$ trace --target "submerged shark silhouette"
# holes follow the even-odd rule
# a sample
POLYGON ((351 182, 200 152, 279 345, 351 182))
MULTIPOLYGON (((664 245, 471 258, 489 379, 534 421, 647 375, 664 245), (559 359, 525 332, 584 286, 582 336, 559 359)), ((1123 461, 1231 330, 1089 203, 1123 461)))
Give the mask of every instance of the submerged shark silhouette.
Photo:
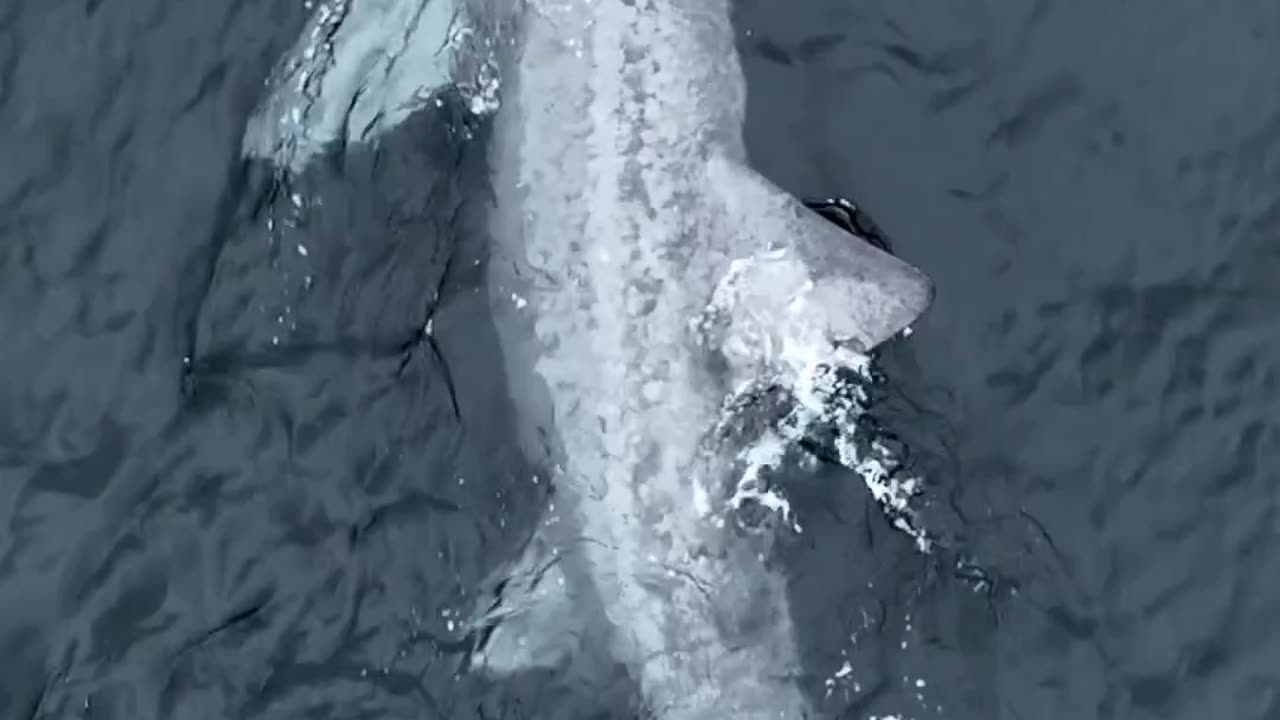
MULTIPOLYGON (((807 717, 810 705, 794 677, 799 672, 783 575, 770 565, 770 531, 754 532, 742 521, 745 469, 755 446, 732 416, 761 382, 801 395, 831 366, 851 362, 906 329, 931 304, 933 286, 921 272, 875 245, 873 232, 861 233, 852 210, 835 201, 810 208, 748 167, 742 135, 746 96, 727 0, 526 0, 505 6, 493 0, 343 0, 322 7, 246 133, 245 151, 296 169, 328 142, 371 140, 449 82, 462 82, 482 112, 497 108, 491 152, 496 196, 489 274, 494 316, 524 426, 523 444, 543 459, 556 489, 555 507, 512 576, 544 579, 520 599, 510 586, 496 613, 504 618, 477 660, 496 673, 559 660, 549 646, 569 636, 570 616, 596 608, 607 626, 611 653, 631 670, 652 713, 670 719, 807 717), (496 98, 484 81, 495 69, 503 79, 496 98), (540 597, 550 586, 569 603, 540 597)), ((778 500, 756 492, 757 506, 778 500)))

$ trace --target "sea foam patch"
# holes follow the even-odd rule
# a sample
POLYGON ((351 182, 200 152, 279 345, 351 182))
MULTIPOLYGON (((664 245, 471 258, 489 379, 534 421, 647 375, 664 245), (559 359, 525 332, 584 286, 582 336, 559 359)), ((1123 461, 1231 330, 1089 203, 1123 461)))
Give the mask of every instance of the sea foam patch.
POLYGON ((748 502, 775 511, 796 531, 803 529, 784 493, 764 480, 768 470, 778 470, 793 451, 820 433, 833 436, 837 462, 858 474, 895 527, 912 537, 919 551, 929 553, 933 543, 921 526, 910 502, 924 490, 920 478, 901 475, 901 463, 890 449, 866 430, 866 424, 858 421, 868 412, 869 398, 866 388, 874 376, 871 357, 833 339, 831 313, 840 312, 815 291, 811 268, 787 249, 778 248, 732 262, 696 326, 710 337, 729 362, 736 386, 722 411, 721 424, 733 423, 742 406, 771 393, 783 395, 788 408, 776 420, 747 439, 737 457, 743 469, 728 503, 731 510, 739 510, 748 502))
POLYGON ((779 469, 792 450, 821 433, 834 435, 834 448, 839 464, 856 472, 894 526, 911 537, 920 552, 929 553, 933 545, 928 533, 921 525, 911 503, 924 490, 921 478, 900 473, 901 464, 889 447, 875 437, 868 437, 864 424, 858 421, 868 410, 868 396, 865 385, 873 381, 870 357, 850 351, 837 348, 812 354, 794 373, 795 382, 786 388, 792 408, 761 435, 748 443, 738 455, 744 469, 728 504, 735 509, 750 501, 780 513, 795 531, 803 530, 782 490, 763 481, 766 471, 779 469))

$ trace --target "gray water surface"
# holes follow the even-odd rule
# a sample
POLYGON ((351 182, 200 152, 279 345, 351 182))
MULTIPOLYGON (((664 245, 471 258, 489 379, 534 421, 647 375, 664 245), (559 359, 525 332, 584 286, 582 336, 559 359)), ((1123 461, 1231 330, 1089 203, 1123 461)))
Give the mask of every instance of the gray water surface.
MULTIPOLYGON (((944 582, 913 600, 913 644, 891 653, 898 681, 873 711, 963 718, 1280 718, 1280 641, 1276 502, 1280 441, 1276 428, 1280 254, 1280 91, 1273 68, 1280 67, 1280 7, 1251 1, 1225 9, 1208 2, 1064 3, 889 3, 822 1, 788 13, 757 0, 740 13, 753 99, 748 135, 758 165, 795 192, 852 194, 864 204, 906 257, 935 277, 939 300, 912 340, 885 360, 902 396, 892 418, 924 475, 947 496, 944 516, 966 518, 963 534, 992 570, 1021 586, 984 619, 944 582), (911 703, 917 692, 944 709, 932 714, 911 703), (899 676, 929 678, 923 690, 899 676)), ((882 578, 904 596, 919 584, 915 573, 885 568, 882 578)))
MULTIPOLYGON (((615 673, 539 673, 491 683, 460 672, 474 638, 458 620, 491 573, 514 554, 546 498, 509 442, 506 393, 481 291, 486 125, 465 127, 451 105, 414 116, 376 148, 340 148, 285 186, 269 168, 239 158, 240 135, 274 62, 295 39, 307 12, 302 2, 84 3, 17 1, 0 8, 0 651, 0 718, 629 718, 626 682, 615 673)), ((879 419, 930 487, 924 515, 948 550, 925 558, 878 513, 857 477, 823 468, 792 487, 807 532, 788 547, 811 688, 831 718, 1280 718, 1275 544, 1277 292, 1280 210, 1280 8, 1261 2, 1010 3, 742 2, 739 21, 751 96, 747 137, 757 166, 796 194, 853 196, 890 236, 897 252, 936 279, 939 300, 912 337, 886 350, 879 419)))

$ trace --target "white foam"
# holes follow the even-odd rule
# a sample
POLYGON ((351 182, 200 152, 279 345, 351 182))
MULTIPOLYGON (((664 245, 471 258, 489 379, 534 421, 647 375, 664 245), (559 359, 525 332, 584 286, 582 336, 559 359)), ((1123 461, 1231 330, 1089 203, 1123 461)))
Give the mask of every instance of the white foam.
MULTIPOLYGON (((771 322, 763 336, 752 332, 760 328, 749 323, 734 328, 745 328, 749 337, 726 338, 744 354, 765 360, 771 370, 741 384, 739 395, 761 384, 779 385, 789 393, 792 405, 788 413, 744 447, 737 458, 745 466, 729 504, 734 510, 750 499, 779 514, 797 533, 802 529, 792 507, 778 487, 765 485, 762 478, 766 471, 779 469, 789 451, 820 428, 835 428, 835 448, 840 464, 856 472, 894 526, 911 537, 920 553, 931 553, 931 539, 919 522, 910 502, 923 491, 919 477, 898 475, 901 464, 890 449, 876 438, 865 438, 858 419, 868 411, 869 397, 865 387, 872 379, 872 358, 832 344, 817 328, 814 312, 802 301, 792 300, 789 304, 787 322, 771 322)), ((846 659, 824 682, 828 698, 840 685, 856 694, 864 690, 850 661, 846 659)), ((733 303, 747 300, 733 292, 717 296, 723 305, 713 310, 734 313, 733 303)), ((785 288, 786 282, 759 284, 755 287, 785 288)), ((897 720, 898 716, 883 716, 881 720, 897 720)), ((924 687, 923 679, 915 681, 918 688, 924 687)), ((744 264, 734 268, 742 274, 744 264)))
POLYGON ((749 499, 777 512, 798 532, 801 528, 787 499, 761 480, 766 471, 779 469, 789 451, 821 427, 833 427, 836 432, 835 448, 841 464, 857 473, 896 528, 912 537, 920 552, 929 553, 932 545, 927 532, 918 525, 910 501, 923 491, 920 478, 898 476, 899 463, 889 448, 874 438, 861 438, 858 420, 867 410, 868 396, 863 385, 871 380, 871 357, 834 344, 829 338, 828 308, 813 294, 810 269, 786 250, 777 249, 733 262, 713 295, 706 323, 729 317, 720 346, 737 377, 738 397, 758 387, 777 386, 789 393, 793 406, 785 416, 743 449, 738 458, 745 466, 728 505, 735 510, 749 499))

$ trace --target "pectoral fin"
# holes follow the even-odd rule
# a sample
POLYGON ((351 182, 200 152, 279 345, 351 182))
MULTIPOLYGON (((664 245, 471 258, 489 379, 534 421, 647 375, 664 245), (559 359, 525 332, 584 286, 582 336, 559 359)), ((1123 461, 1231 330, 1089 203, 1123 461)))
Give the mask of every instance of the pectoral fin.
POLYGON ((494 604, 479 621, 485 628, 484 640, 471 657, 471 667, 493 675, 509 675, 528 670, 554 668, 569 660, 581 643, 584 627, 577 617, 569 586, 555 553, 545 541, 536 536, 498 589, 494 604))

